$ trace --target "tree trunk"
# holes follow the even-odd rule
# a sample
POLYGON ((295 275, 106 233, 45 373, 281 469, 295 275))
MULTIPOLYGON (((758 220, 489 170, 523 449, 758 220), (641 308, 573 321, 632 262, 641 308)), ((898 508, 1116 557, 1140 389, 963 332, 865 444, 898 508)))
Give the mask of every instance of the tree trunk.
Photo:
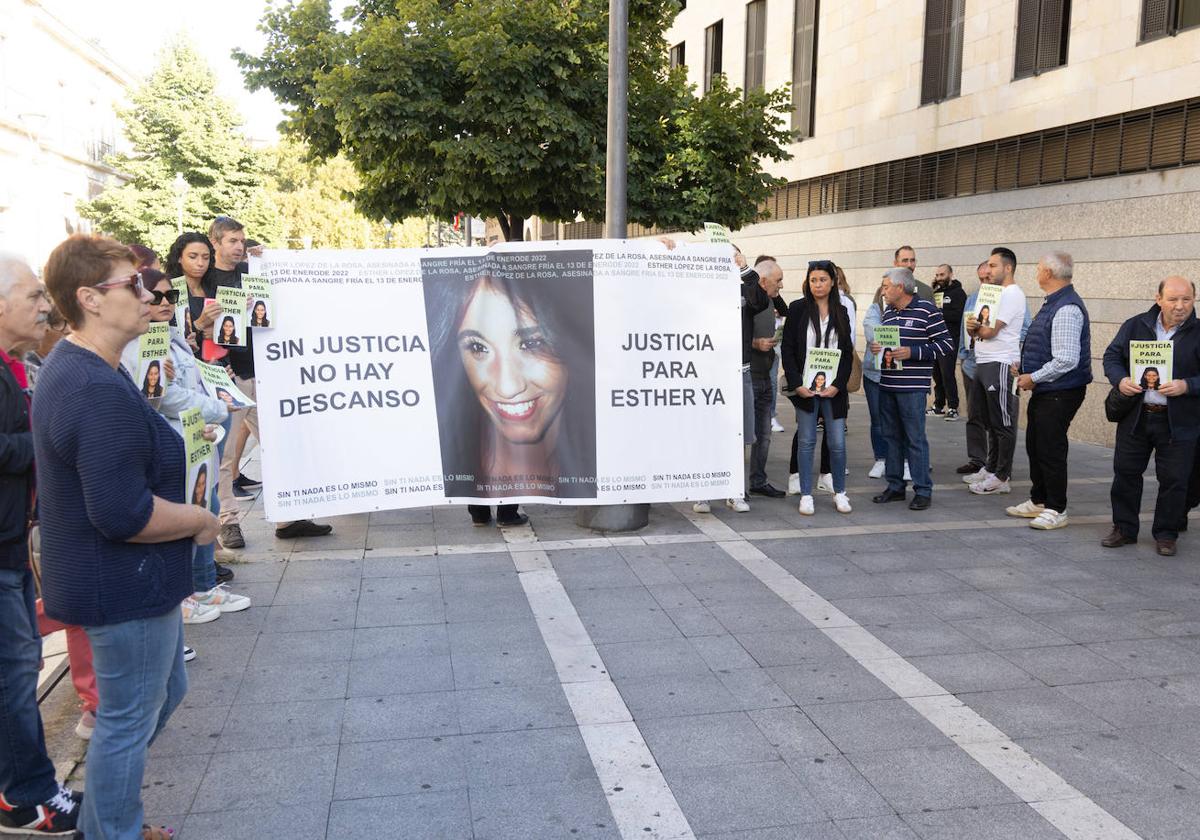
POLYGON ((498 216, 498 220, 506 242, 523 241, 524 225, 525 218, 520 216, 511 215, 501 212, 498 216))

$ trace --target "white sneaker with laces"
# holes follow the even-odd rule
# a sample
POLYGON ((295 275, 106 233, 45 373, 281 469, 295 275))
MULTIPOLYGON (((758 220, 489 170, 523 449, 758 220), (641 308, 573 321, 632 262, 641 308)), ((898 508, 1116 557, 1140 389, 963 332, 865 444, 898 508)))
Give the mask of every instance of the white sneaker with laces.
POLYGON ((1012 491, 1007 480, 1000 480, 996 476, 989 474, 985 479, 969 486, 970 493, 981 495, 1000 494, 1006 494, 1012 491))
POLYGON ((1010 516, 1017 517, 1028 518, 1032 519, 1038 517, 1045 509, 1043 505, 1033 503, 1032 500, 1027 500, 1018 505, 1006 507, 1006 514, 1010 516))
POLYGON ((193 661, 196 657, 196 651, 192 648, 188 646, 184 647, 183 657, 185 662, 193 661))
POLYGON ((815 507, 813 497, 810 495, 802 495, 800 501, 798 511, 801 515, 812 516, 815 512, 815 507))
POLYGON ((726 506, 733 511, 741 513, 748 512, 750 508, 749 504, 741 498, 726 499, 726 506))
POLYGON ((911 481, 912 479, 909 467, 909 463, 906 461, 904 462, 903 479, 905 481, 911 481))
POLYGON ((692 508, 695 513, 704 514, 712 513, 709 501, 699 501, 693 504, 692 508))
POLYGON ((217 620, 222 615, 219 607, 199 603, 193 598, 188 597, 181 603, 182 617, 183 624, 202 624, 217 620))
POLYGON ((852 513, 852 508, 849 500, 847 494, 843 492, 844 493, 835 493, 834 498, 835 506, 838 512, 844 514, 852 513))
POLYGON ((222 613, 243 611, 251 607, 251 601, 248 597, 234 594, 229 592, 226 584, 219 584, 206 592, 196 592, 192 597, 198 604, 215 607, 222 613))
POLYGON ((816 485, 816 489, 823 492, 832 493, 834 492, 832 477, 832 473, 824 473, 819 475, 818 481, 816 485))
POLYGON ((801 494, 800 482, 798 473, 789 474, 788 483, 787 494, 792 496, 801 494))
POLYGON ((868 477, 874 479, 878 479, 883 477, 886 467, 886 461, 881 459, 875 461, 873 466, 868 473, 868 477))
POLYGON ((982 468, 976 472, 965 475, 962 478, 963 483, 971 485, 982 481, 990 475, 985 468, 982 468))
POLYGON ((1029 523, 1031 528, 1039 530, 1054 530, 1068 526, 1068 516, 1064 513, 1060 513, 1046 507, 1038 516, 1029 523))
POLYGON ((781 423, 778 421, 777 417, 772 417, 771 422, 771 431, 777 433, 782 432, 785 430, 781 423))

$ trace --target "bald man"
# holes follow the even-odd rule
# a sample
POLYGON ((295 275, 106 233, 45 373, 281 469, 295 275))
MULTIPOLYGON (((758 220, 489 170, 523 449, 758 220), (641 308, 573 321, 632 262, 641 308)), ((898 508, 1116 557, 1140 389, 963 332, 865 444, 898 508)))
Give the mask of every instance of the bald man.
POLYGON ((1195 285, 1183 277, 1173 276, 1160 282, 1155 303, 1148 311, 1126 320, 1105 352, 1103 361, 1105 376, 1122 395, 1135 400, 1131 410, 1118 422, 1114 460, 1114 477, 1110 494, 1113 514, 1113 530, 1101 543, 1106 548, 1117 548, 1137 541, 1144 473, 1153 453, 1159 487, 1151 529, 1159 556, 1175 556, 1179 528, 1186 516, 1188 482, 1200 430, 1200 331, 1195 312, 1195 285), (1133 341, 1171 342, 1171 371, 1156 388, 1144 387, 1131 376, 1129 343, 1133 341))

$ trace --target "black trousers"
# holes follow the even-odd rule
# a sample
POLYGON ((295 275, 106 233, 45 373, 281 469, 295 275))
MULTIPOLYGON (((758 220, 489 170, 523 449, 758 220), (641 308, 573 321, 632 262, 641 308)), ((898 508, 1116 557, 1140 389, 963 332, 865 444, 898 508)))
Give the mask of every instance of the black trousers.
MULTIPOLYGON (((487 505, 468 505, 467 507, 473 521, 478 522, 488 522, 491 518, 491 506, 487 505)), ((519 506, 515 504, 507 505, 496 505, 496 513, 497 521, 502 523, 513 520, 517 515, 519 506)))
POLYGON ((971 413, 982 421, 987 437, 987 471, 1002 480, 1008 480, 1011 476, 1016 440, 1016 430, 1019 401, 1017 396, 1012 393, 1012 376, 1009 364, 998 362, 978 363, 976 370, 976 385, 972 392, 971 413))
POLYGON ((979 404, 979 397, 972 394, 978 386, 978 380, 968 376, 964 373, 963 378, 967 412, 967 419, 965 424, 966 446, 969 463, 973 464, 978 469, 984 468, 987 460, 987 432, 980 415, 975 407, 979 404))
POLYGON ((955 374, 957 358, 957 347, 953 351, 937 358, 933 364, 932 378, 934 389, 934 409, 941 410, 948 407, 957 411, 960 403, 958 386, 955 374))
POLYGON ((1028 406, 1026 435, 1025 439, 1032 481, 1031 500, 1059 513, 1065 512, 1067 504, 1068 467, 1068 428, 1086 396, 1085 386, 1072 389, 1046 392, 1033 391, 1028 406))
POLYGON ((1147 413, 1143 408, 1139 424, 1130 435, 1118 432, 1114 454, 1114 477, 1110 493, 1114 527, 1127 537, 1136 537, 1138 532, 1144 473, 1153 453, 1159 487, 1152 526, 1152 534, 1155 539, 1175 540, 1187 511, 1186 505, 1189 479, 1192 471, 1196 442, 1173 440, 1166 412, 1147 413))

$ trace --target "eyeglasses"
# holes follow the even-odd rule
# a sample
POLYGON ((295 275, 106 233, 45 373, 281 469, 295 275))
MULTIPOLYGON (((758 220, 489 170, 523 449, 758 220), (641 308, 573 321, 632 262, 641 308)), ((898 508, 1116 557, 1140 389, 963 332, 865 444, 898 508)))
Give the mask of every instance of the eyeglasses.
POLYGON ((157 305, 162 303, 164 299, 172 305, 176 305, 179 299, 180 293, 179 289, 173 288, 166 291, 150 290, 150 294, 153 296, 152 305, 157 305))
POLYGON ((140 272, 136 272, 129 275, 111 279, 95 285, 94 288, 103 288, 126 287, 136 296, 140 298, 145 289, 140 272))

